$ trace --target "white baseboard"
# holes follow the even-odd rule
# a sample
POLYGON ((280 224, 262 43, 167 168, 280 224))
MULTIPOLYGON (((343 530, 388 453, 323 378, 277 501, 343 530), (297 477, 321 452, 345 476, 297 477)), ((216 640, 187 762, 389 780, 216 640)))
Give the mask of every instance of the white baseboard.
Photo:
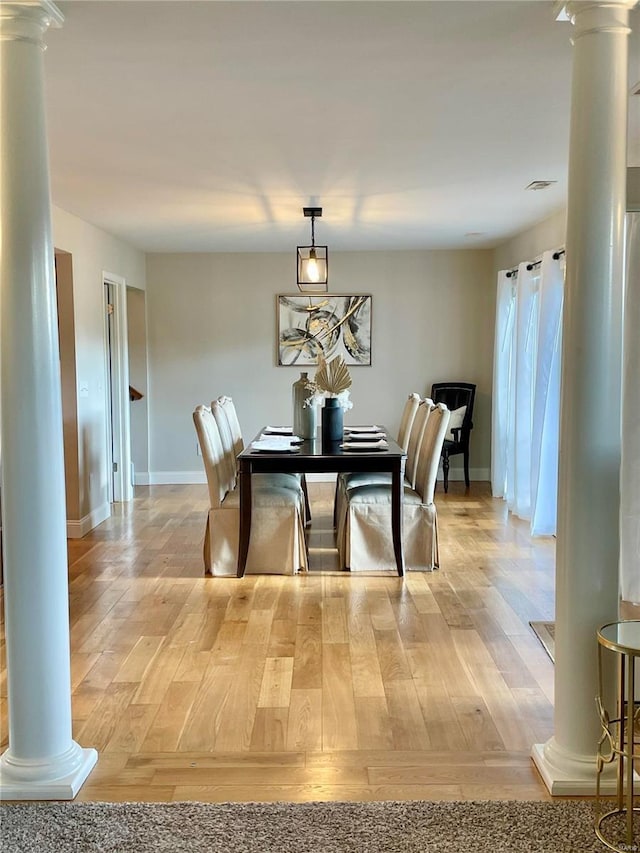
POLYGON ((67 520, 67 538, 81 538, 94 528, 105 520, 110 517, 111 513, 110 503, 105 503, 100 507, 95 509, 89 514, 78 520, 67 520))
MULTIPOLYGON (((135 485, 145 486, 150 485, 173 485, 206 484, 206 476, 204 471, 159 471, 161 472, 135 473, 135 485)), ((337 475, 330 473, 312 473, 306 475, 307 482, 334 482, 337 475)), ((486 481, 490 480, 489 469, 471 468, 470 473, 470 478, 472 482, 486 481)), ((464 469, 451 467, 449 473, 449 481, 464 481, 464 469)), ((438 479, 442 482, 442 470, 440 469, 438 479)))

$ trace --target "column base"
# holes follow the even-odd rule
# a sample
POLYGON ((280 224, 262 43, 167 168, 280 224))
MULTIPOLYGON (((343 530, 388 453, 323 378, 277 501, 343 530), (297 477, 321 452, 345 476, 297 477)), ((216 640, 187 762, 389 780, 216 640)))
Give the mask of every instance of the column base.
POLYGON ((8 750, 0 759, 0 800, 70 800, 75 797, 97 762, 98 754, 94 748, 83 749, 74 743, 70 751, 72 754, 70 763, 68 754, 60 764, 28 764, 12 761, 8 750))
MULTIPOLYGON (((532 748, 531 756, 550 794, 556 796, 596 796, 596 755, 587 756, 570 753, 559 746, 553 737, 545 744, 535 744, 532 748)), ((600 794, 606 796, 616 794, 617 780, 615 762, 604 768, 600 778, 600 794)))

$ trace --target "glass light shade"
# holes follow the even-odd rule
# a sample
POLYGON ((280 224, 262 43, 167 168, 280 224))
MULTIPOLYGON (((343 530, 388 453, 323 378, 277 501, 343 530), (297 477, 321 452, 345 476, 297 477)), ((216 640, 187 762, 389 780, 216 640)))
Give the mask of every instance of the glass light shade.
POLYGON ((300 290, 311 292, 326 292, 328 279, 328 246, 297 246, 297 283, 300 290))

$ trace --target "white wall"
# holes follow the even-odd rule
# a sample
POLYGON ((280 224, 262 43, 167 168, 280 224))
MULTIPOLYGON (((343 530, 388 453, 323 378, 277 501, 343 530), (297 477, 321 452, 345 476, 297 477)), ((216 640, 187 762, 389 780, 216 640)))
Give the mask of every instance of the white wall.
POLYGON ((631 212, 632 211, 636 212, 640 211, 640 166, 635 167, 629 167, 627 171, 627 211, 631 212))
POLYGON ((131 457, 136 474, 136 479, 148 480, 149 461, 148 456, 148 391, 145 293, 137 289, 127 288, 127 320, 129 359, 129 383, 144 396, 130 403, 131 457))
POLYGON ((72 255, 58 250, 55 255, 56 293, 57 301, 63 430, 66 502, 66 514, 72 525, 80 518, 78 461, 79 457, 78 449, 77 384, 75 338, 76 338, 74 305, 72 255))
MULTIPOLYGON (((151 482, 187 482, 203 480, 202 460, 197 456, 192 414, 194 407, 224 393, 235 399, 246 440, 267 422, 291 423, 291 385, 299 376, 299 368, 276 366, 276 293, 296 293, 294 253, 250 254, 152 254, 147 256, 147 322, 149 370, 150 473, 151 482)), ((490 405, 495 288, 492 251, 459 251, 338 253, 330 254, 330 284, 332 293, 372 293, 372 367, 353 367, 352 408, 347 417, 352 423, 383 422, 395 433, 404 399, 411 390, 427 395, 433 382, 449 379, 477 382, 475 426, 472 436, 471 467, 476 479, 488 477, 490 450, 490 405)))
POLYGON ((71 255, 73 281, 73 305, 75 314, 78 436, 79 518, 74 520, 79 534, 89 529, 109 514, 107 483, 106 436, 105 357, 103 271, 124 277, 128 286, 145 289, 145 255, 122 241, 69 213, 54 206, 52 210, 54 247, 71 255), (88 389, 86 393, 80 390, 84 387, 88 389))
POLYGON ((499 270, 515 268, 520 262, 537 259, 545 250, 553 250, 564 246, 566 233, 566 209, 562 209, 499 245, 494 252, 494 263, 496 278, 499 270))

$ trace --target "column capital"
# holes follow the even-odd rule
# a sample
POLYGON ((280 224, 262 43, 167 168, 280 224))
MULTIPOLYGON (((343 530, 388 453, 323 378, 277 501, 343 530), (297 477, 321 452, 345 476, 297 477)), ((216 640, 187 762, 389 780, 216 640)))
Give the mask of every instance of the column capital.
POLYGON ((20 0, 16 3, 11 0, 0 0, 0 41, 26 41, 45 48, 44 35, 50 26, 58 27, 62 26, 64 19, 63 14, 51 0, 20 0))
POLYGON ((597 32, 607 32, 630 33, 629 13, 637 4, 639 0, 568 0, 564 5, 565 12, 575 29, 574 40, 584 35, 597 32))

